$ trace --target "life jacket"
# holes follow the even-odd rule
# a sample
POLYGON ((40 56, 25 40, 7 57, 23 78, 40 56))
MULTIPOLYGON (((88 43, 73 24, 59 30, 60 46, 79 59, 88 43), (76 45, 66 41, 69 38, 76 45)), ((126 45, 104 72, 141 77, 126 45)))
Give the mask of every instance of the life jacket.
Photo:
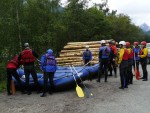
POLYGON ((15 69, 19 67, 18 55, 17 55, 13 57, 8 63, 6 67, 7 68, 11 69, 15 69))
POLYGON ((110 47, 113 52, 113 54, 115 54, 116 55, 117 53, 117 49, 115 45, 114 45, 110 47))
POLYGON ((35 61, 35 59, 32 53, 32 50, 30 49, 26 49, 22 51, 21 56, 22 59, 24 63, 30 63, 35 61))
POLYGON ((130 48, 128 48, 129 56, 130 61, 132 58, 133 60, 134 53, 132 49, 130 48))
POLYGON ((53 66, 56 66, 56 62, 55 58, 53 54, 45 54, 45 59, 44 63, 45 67, 47 65, 53 66))
POLYGON ((101 58, 108 58, 110 53, 110 48, 109 50, 107 46, 104 46, 104 48, 103 46, 101 50, 102 54, 101 58))
POLYGON ((129 53, 127 49, 125 48, 124 47, 124 52, 122 60, 126 60, 124 61, 128 60, 129 56, 129 53))
POLYGON ((90 59, 91 52, 89 51, 91 50, 86 50, 86 52, 85 50, 83 54, 85 59, 90 59))

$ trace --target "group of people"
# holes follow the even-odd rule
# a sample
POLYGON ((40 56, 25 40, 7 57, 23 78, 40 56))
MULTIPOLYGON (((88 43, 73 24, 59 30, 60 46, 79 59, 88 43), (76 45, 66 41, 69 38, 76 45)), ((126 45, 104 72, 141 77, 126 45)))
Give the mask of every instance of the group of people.
POLYGON ((57 69, 57 63, 54 55, 52 50, 50 49, 48 49, 46 53, 43 55, 42 56, 40 62, 38 59, 38 54, 29 47, 29 43, 25 43, 24 46, 24 50, 20 53, 19 57, 18 55, 16 55, 10 60, 9 61, 6 67, 7 71, 7 91, 8 95, 12 95, 12 92, 10 90, 12 75, 16 79, 20 87, 22 93, 25 94, 31 95, 32 93, 29 84, 29 80, 30 74, 31 74, 34 81, 37 93, 40 93, 40 86, 38 82, 37 75, 34 64, 37 59, 40 63, 40 68, 42 71, 44 75, 44 85, 43 92, 41 96, 41 97, 45 97, 47 89, 49 89, 49 94, 52 94, 55 89, 53 80, 54 74, 57 69), (22 65, 24 66, 25 82, 25 86, 23 89, 23 85, 21 81, 17 72, 17 70, 20 65, 22 65), (51 87, 47 88, 48 84, 48 79, 49 77, 50 86, 51 87))
MULTIPOLYGON (((109 45, 106 45, 106 41, 102 40, 101 42, 100 40, 101 46, 99 49, 99 69, 97 82, 100 82, 101 78, 101 75, 104 74, 105 76, 104 81, 107 82, 108 70, 110 71, 110 76, 112 76, 112 72, 114 69, 114 74, 116 78, 117 76, 117 66, 115 65, 119 65, 120 77, 121 84, 120 89, 128 88, 128 85, 133 83, 133 78, 132 67, 134 67, 134 69, 138 70, 139 73, 139 66, 140 62, 142 67, 143 73, 143 77, 140 78, 144 80, 142 81, 147 81, 148 79, 147 66, 147 62, 148 50, 146 47, 146 42, 144 41, 141 42, 141 49, 138 42, 134 42, 134 46, 135 47, 131 48, 130 42, 120 41, 119 44, 119 48, 120 48, 119 52, 117 51, 116 42, 113 40, 108 41, 109 45)), ((40 63, 40 68, 42 71, 44 75, 44 85, 43 92, 41 96, 41 97, 45 97, 48 88, 49 94, 51 94, 54 92, 55 88, 54 81, 53 83, 54 74, 57 69, 57 64, 53 51, 49 48, 46 53, 42 55, 41 59, 39 61, 38 58, 38 54, 29 47, 29 43, 25 43, 24 46, 24 50, 19 54, 21 55, 16 55, 10 60, 9 61, 6 67, 7 71, 7 91, 8 95, 12 95, 10 89, 12 77, 13 76, 17 81, 23 94, 28 94, 28 95, 32 94, 29 83, 29 79, 30 75, 31 74, 34 81, 36 87, 37 93, 40 93, 40 86, 38 82, 37 75, 34 64, 37 59, 40 63), (17 70, 20 65, 24 66, 25 82, 25 86, 23 89, 23 85, 21 81, 17 72, 17 70), (48 87, 48 80, 49 78, 50 87, 48 87)), ((86 65, 90 66, 90 62, 92 59, 92 53, 89 48, 89 46, 86 46, 86 50, 83 53, 83 60, 85 64, 86 65)))
MULTIPOLYGON (((146 44, 148 44, 144 41, 141 42, 141 47, 140 47, 138 42, 134 42, 133 46, 132 48, 130 42, 120 41, 119 44, 119 51, 117 50, 116 43, 114 40, 109 40, 111 41, 107 42, 104 40, 102 40, 101 42, 100 40, 101 46, 99 50, 99 69, 97 82, 100 82, 101 78, 102 73, 103 74, 105 75, 104 79, 105 77, 104 81, 107 82, 108 73, 108 69, 110 72, 109 76, 112 76, 112 72, 114 69, 114 76, 117 77, 117 66, 119 65, 120 78, 121 84, 120 89, 128 88, 129 83, 130 84, 133 84, 133 76, 138 73, 139 75, 139 65, 141 62, 141 66, 143 71, 143 77, 139 78, 142 79, 144 80, 142 81, 146 81, 148 80, 147 65, 148 49, 146 48, 146 44), (132 69, 133 71, 133 69, 137 71, 133 74, 132 69), (106 44, 107 43, 109 44, 106 44)), ((83 53, 83 59, 84 63, 90 65, 90 61, 92 60, 92 53, 89 48, 89 46, 86 46, 86 49, 83 53)))

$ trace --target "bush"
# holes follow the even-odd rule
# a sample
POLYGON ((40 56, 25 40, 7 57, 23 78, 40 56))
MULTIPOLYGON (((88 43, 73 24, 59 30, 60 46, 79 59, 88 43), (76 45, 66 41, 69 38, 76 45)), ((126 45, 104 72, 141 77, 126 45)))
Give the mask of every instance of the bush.
POLYGON ((0 64, 0 92, 6 89, 6 71, 5 67, 6 65, 6 61, 1 61, 0 64))

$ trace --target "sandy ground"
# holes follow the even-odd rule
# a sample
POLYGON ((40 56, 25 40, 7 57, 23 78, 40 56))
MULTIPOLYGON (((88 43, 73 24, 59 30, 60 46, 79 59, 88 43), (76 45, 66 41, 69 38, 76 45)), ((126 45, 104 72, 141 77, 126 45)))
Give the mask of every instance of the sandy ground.
MULTIPOLYGON (((145 82, 141 80, 137 81, 134 77, 134 81, 133 85, 129 85, 129 88, 124 90, 119 89, 120 83, 120 77, 115 78, 113 77, 109 77, 107 83, 105 83, 103 79, 102 79, 101 83, 97 83, 96 80, 88 81, 84 82, 87 87, 91 90, 94 95, 93 97, 87 98, 79 98, 77 97, 75 89, 63 92, 57 92, 52 95, 47 94, 47 97, 41 98, 40 95, 33 92, 32 95, 23 95, 19 92, 18 92, 13 96, 8 96, 7 97, 6 92, 0 94, 0 113, 149 113, 150 111, 150 81, 145 82)), ((150 69, 150 66, 148 66, 148 69, 150 69)))

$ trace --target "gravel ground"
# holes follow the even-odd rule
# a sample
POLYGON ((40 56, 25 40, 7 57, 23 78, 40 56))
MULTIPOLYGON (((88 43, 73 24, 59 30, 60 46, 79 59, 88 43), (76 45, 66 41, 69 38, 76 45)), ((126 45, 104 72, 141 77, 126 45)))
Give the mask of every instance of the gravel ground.
MULTIPOLYGON (((23 95, 19 92, 18 92, 13 96, 8 96, 7 97, 6 92, 0 94, 0 113, 149 113, 150 111, 150 81, 145 82, 145 81, 140 80, 138 81, 134 79, 133 85, 129 85, 129 88, 127 89, 122 90, 118 88, 120 85, 120 77, 115 78, 113 77, 109 77, 107 83, 105 83, 103 79, 102 79, 101 83, 97 83, 96 80, 88 81, 84 82, 87 87, 90 88, 94 96, 89 98, 79 98, 77 97, 75 89, 74 89, 67 91, 61 92, 57 92, 52 95, 47 94, 47 97, 43 98, 41 98, 39 94, 34 93, 34 91, 32 95, 23 95)), ((148 69, 150 69, 150 66, 148 66, 148 69)))

